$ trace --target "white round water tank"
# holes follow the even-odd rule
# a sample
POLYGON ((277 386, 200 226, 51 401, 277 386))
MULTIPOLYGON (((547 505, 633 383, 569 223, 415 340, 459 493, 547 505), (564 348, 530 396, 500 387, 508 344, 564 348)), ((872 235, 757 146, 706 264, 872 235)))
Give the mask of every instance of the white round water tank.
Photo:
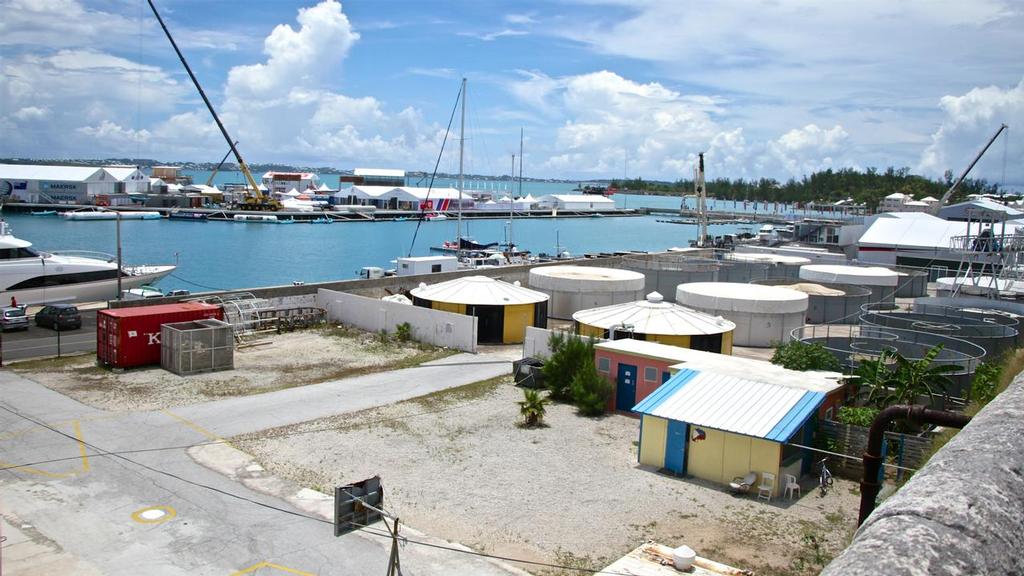
POLYGON ((863 286, 872 290, 871 303, 892 303, 895 298, 895 294, 900 283, 900 275, 896 272, 883 267, 864 267, 845 265, 812 265, 801 266, 799 273, 800 279, 823 284, 849 284, 863 286))
POLYGON ((564 265, 534 267, 529 274, 529 284, 532 289, 548 294, 550 298, 548 309, 549 317, 559 319, 570 319, 578 311, 640 300, 644 298, 645 277, 642 273, 626 270, 586 266, 564 265))
POLYGON ((677 287, 676 298, 678 303, 707 313, 720 316, 735 323, 736 328, 733 334, 733 343, 739 346, 768 347, 787 341, 792 330, 803 325, 808 305, 808 294, 796 290, 767 285, 715 282, 681 284, 677 287))

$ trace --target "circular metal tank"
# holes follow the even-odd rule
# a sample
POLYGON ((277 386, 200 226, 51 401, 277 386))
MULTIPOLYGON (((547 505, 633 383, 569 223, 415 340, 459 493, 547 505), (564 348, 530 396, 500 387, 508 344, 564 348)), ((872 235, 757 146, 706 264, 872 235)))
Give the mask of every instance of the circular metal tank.
POLYGON ((711 281, 717 281, 721 263, 715 259, 680 253, 669 252, 661 254, 652 255, 647 258, 624 258, 622 262, 622 268, 644 274, 646 281, 644 289, 645 293, 656 292, 666 295, 670 298, 674 298, 676 288, 680 283, 711 281))
POLYGON ((1016 346, 1018 331, 1011 323, 1014 319, 999 315, 988 316, 982 313, 966 312, 962 309, 940 306, 915 305, 914 310, 895 309, 868 304, 862 308, 859 322, 887 328, 897 328, 920 331, 954 337, 971 342, 984 348, 987 356, 994 357, 1016 346))
POLYGON ((754 281, 753 284, 776 286, 797 290, 808 294, 808 306, 806 314, 806 322, 810 324, 856 324, 859 320, 862 306, 871 302, 872 291, 868 288, 860 286, 845 284, 821 284, 785 279, 766 280, 754 281))
POLYGON ((734 345, 756 347, 770 347, 786 341, 791 331, 805 323, 805 315, 808 305, 808 294, 786 288, 754 284, 713 282, 681 284, 677 287, 676 298, 678 303, 713 315, 719 315, 735 323, 734 345))
POLYGON ((643 299, 646 280, 644 274, 630 270, 574 265, 556 265, 533 268, 529 274, 529 284, 532 289, 548 294, 550 298, 548 308, 549 317, 557 319, 571 319, 574 313, 582 310, 643 299))
POLYGON ((871 302, 881 304, 893 304, 900 278, 898 273, 884 267, 864 267, 845 265, 812 265, 801 266, 799 274, 800 279, 828 285, 835 284, 850 284, 867 287, 872 291, 871 302))
POLYGON ((751 253, 734 252, 725 254, 722 258, 722 265, 716 281, 747 283, 760 280, 766 280, 779 278, 798 279, 800 266, 811 264, 811 260, 802 257, 763 253, 751 253))

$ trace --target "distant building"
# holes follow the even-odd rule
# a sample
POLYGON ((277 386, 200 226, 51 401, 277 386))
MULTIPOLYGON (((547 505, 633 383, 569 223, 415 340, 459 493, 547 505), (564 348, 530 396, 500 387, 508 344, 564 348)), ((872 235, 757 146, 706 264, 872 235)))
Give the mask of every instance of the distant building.
POLYGON ((342 176, 339 183, 349 183, 355 185, 399 187, 406 185, 405 171, 396 169, 379 169, 355 168, 352 176, 342 176))
POLYGON ((98 167, 0 164, 0 195, 24 202, 62 204, 92 204, 96 197, 149 192, 149 178, 135 167, 98 167))
POLYGON ((317 175, 312 173, 280 172, 269 171, 262 175, 262 183, 270 193, 274 193, 279 194, 288 192, 293 189, 297 190, 299 193, 318 189, 319 183, 317 175))
POLYGON ((555 194, 540 197, 537 201, 538 207, 542 209, 553 209, 575 211, 607 211, 616 209, 614 200, 598 195, 583 195, 555 194))
POLYGON ((939 207, 940 201, 934 197, 928 196, 920 200, 915 200, 912 196, 897 192, 887 196, 879 203, 878 212, 920 212, 935 213, 939 207))

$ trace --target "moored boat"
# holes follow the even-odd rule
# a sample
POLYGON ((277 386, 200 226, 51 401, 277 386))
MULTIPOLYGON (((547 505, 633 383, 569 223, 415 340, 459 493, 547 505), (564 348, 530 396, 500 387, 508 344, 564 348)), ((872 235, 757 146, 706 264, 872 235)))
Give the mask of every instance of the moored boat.
MULTIPOLYGON (((117 297, 118 279, 119 274, 117 260, 114 256, 95 252, 67 251, 49 253, 35 250, 30 242, 15 237, 6 222, 0 220, 0 301, 6 302, 13 298, 20 304, 34 304, 64 302, 84 302, 109 300, 117 297)), ((171 265, 155 266, 121 266, 120 281, 122 290, 154 283, 174 271, 176 267, 171 265)))

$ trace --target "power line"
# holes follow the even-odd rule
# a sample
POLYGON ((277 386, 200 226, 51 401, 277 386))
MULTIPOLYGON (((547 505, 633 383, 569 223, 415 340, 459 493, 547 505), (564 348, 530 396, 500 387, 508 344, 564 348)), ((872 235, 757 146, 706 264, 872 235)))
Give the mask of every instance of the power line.
MULTIPOLYGON (((152 472, 163 475, 187 484, 259 506, 267 509, 333 526, 334 522, 318 517, 272 505, 238 494, 185 478, 179 475, 159 469, 131 459, 119 453, 104 450, 93 444, 72 436, 45 423, 6 406, 0 404, 1 409, 68 439, 88 447, 97 452, 97 456, 113 456, 152 472)), ((489 554, 402 537, 402 541, 422 546, 479 557, 557 569, 597 574, 607 574, 617 576, 629 576, 624 573, 602 571, 598 569, 575 567, 489 554)), ((384 533, 378 529, 358 523, 352 523, 362 528, 369 534, 393 539, 393 535, 384 533)))

